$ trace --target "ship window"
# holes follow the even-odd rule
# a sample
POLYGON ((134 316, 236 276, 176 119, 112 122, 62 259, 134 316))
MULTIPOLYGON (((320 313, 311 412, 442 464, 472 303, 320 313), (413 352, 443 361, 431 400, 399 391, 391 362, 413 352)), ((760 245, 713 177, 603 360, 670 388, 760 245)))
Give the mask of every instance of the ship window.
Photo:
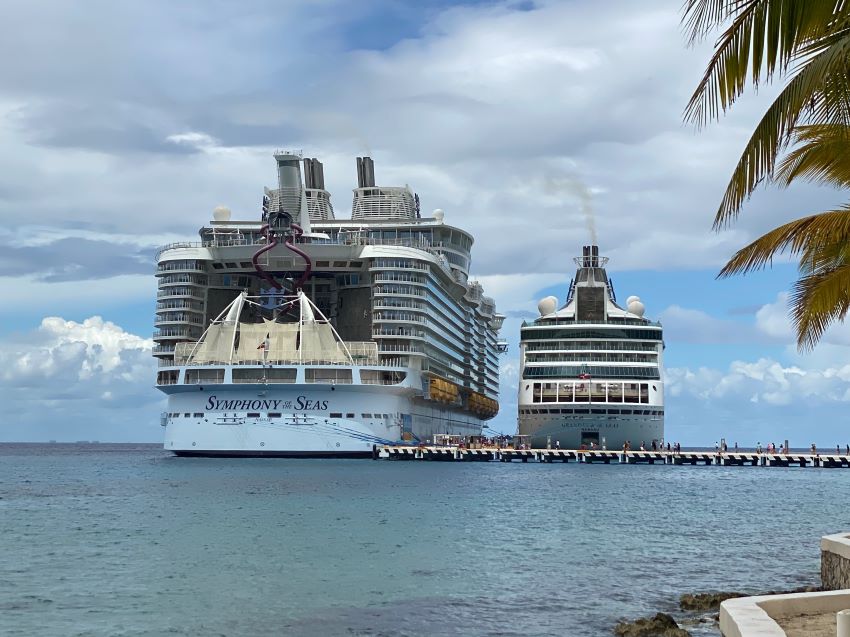
POLYGON ((346 413, 346 417, 349 418, 354 418, 355 414, 353 413, 346 413))
POLYGON ((363 413, 360 415, 364 418, 372 418, 372 414, 370 413, 363 413))
POLYGON ((384 419, 389 419, 390 417, 390 415, 388 414, 383 414, 384 419))
POLYGON ((279 418, 281 417, 281 413, 275 412, 269 412, 268 415, 269 418, 279 418))
POLYGON ((358 268, 362 267, 362 261, 353 261, 351 262, 350 263, 350 267, 354 268, 358 268))
POLYGON ((608 412, 610 414, 620 414, 620 410, 618 409, 609 409, 608 412))
POLYGON ((347 262, 343 261, 334 261, 333 263, 333 267, 337 267, 337 268, 341 267, 345 267, 347 266, 347 262))
POLYGON ((201 418, 205 415, 202 413, 195 413, 194 412, 193 417, 197 418, 201 418))
POLYGON ((352 384, 352 369, 322 368, 309 368, 305 370, 305 382, 310 383, 337 384, 352 384))
POLYGON ((590 413, 588 409, 575 409, 574 413, 577 414, 588 414, 590 413))
POLYGON ((240 262, 240 266, 243 268, 253 268, 253 264, 250 262, 240 262))
POLYGON ((189 416, 190 418, 190 413, 184 413, 184 417, 188 418, 189 416))
POLYGON ((563 408, 562 413, 567 414, 571 414, 573 413, 573 409, 564 409, 563 408))
POLYGON ((622 415, 630 415, 632 414, 632 410, 628 409, 624 409, 620 411, 622 415))
POLYGON ((329 261, 316 261, 316 267, 329 267, 329 261))
POLYGON ((180 416, 180 414, 178 413, 174 413, 170 415, 175 418, 179 418, 180 416))
POLYGON ((342 413, 340 412, 332 412, 334 413, 330 413, 330 417, 333 418, 340 418, 342 417, 342 413))
POLYGON ((536 409, 532 409, 531 411, 530 409, 530 413, 535 414, 539 414, 540 412, 540 411, 536 409))
POLYGON ((213 262, 212 265, 214 269, 222 269, 223 267, 223 265, 221 263, 217 262, 213 262))
POLYGON ((248 414, 247 412, 247 417, 252 418, 259 418, 260 416, 260 414, 255 412, 249 412, 248 414))
POLYGON ((605 414, 607 410, 603 409, 593 409, 592 408, 591 413, 596 414, 605 414))
POLYGON ((640 384, 640 403, 649 403, 648 390, 648 384, 640 384))

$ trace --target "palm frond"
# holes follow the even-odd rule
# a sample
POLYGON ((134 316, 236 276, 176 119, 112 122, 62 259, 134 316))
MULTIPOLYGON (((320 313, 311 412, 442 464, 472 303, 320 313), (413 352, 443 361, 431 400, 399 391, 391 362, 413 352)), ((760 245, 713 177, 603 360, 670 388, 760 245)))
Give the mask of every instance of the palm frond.
POLYGON ((850 127, 842 124, 818 124, 820 125, 798 126, 792 131, 791 144, 794 148, 783 158, 776 170, 775 181, 786 187, 796 179, 801 178, 812 182, 846 188, 850 186, 850 127))
POLYGON ((832 246, 846 244, 850 245, 850 203, 837 210, 827 211, 787 223, 768 232, 737 252, 720 271, 717 278, 723 278, 738 274, 743 274, 761 269, 770 264, 775 256, 784 253, 801 258, 801 263, 817 263, 822 261, 827 251, 832 246))
POLYGON ((730 180, 716 215, 714 223, 715 228, 723 227, 736 218, 742 204, 762 181, 772 175, 778 155, 788 143, 790 134, 798 123, 804 110, 808 108, 811 112, 808 117, 814 124, 850 119, 850 93, 845 89, 830 91, 826 90, 829 84, 840 84, 839 78, 830 78, 833 73, 845 79, 850 58, 850 34, 833 43, 802 66, 767 110, 747 143, 730 180), (824 117, 830 117, 825 121, 816 121, 824 117))
POLYGON ((685 108, 685 119, 701 126, 711 119, 715 119, 743 93, 749 79, 756 88, 761 83, 763 72, 768 82, 777 70, 785 72, 804 49, 803 60, 817 51, 816 42, 836 30, 836 22, 843 22, 847 9, 842 2, 834 0, 729 0, 689 0, 685 6, 684 20, 690 33, 690 43, 732 18, 731 23, 717 41, 714 53, 699 84, 685 108))
POLYGON ((795 284, 789 299, 790 311, 797 336, 797 346, 802 351, 810 351, 818 342, 828 327, 836 322, 844 320, 850 307, 850 266, 845 258, 844 263, 830 269, 820 271, 801 277, 795 284))

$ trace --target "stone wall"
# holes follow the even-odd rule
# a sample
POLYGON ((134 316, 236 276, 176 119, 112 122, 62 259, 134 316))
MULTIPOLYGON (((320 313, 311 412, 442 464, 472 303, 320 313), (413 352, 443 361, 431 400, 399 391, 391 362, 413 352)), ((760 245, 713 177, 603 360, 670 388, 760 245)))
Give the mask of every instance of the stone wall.
POLYGON ((850 535, 844 534, 835 534, 837 535, 824 536, 821 541, 821 574, 822 586, 826 590, 850 589, 850 535))

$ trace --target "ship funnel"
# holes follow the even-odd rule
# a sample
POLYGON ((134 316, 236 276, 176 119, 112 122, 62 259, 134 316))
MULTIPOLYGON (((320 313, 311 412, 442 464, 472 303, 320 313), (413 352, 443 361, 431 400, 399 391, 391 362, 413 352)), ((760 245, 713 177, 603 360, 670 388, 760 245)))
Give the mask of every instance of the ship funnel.
POLYGON ((374 163, 372 159, 368 157, 357 157, 356 162, 357 162, 358 184, 358 188, 371 187, 375 187, 374 163))
POLYGON ((315 158, 307 158, 303 159, 305 187, 309 189, 315 189, 324 190, 325 188, 323 170, 323 166, 321 162, 315 158))
POLYGON ((587 246, 583 246, 582 250, 581 267, 600 267, 599 262, 599 248, 595 245, 591 245, 587 246))

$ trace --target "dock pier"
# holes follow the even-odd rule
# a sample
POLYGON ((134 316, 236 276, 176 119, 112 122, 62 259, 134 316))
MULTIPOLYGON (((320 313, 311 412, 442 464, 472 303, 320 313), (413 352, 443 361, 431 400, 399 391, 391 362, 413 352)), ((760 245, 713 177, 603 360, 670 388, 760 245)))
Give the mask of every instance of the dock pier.
POLYGON ((553 449, 522 449, 491 447, 474 447, 421 445, 417 446, 399 445, 375 445, 372 456, 375 460, 463 462, 540 463, 549 464, 575 462, 581 464, 631 464, 704 465, 744 467, 795 467, 850 468, 850 455, 830 454, 786 454, 743 452, 684 451, 679 452, 655 451, 577 450, 553 449))

